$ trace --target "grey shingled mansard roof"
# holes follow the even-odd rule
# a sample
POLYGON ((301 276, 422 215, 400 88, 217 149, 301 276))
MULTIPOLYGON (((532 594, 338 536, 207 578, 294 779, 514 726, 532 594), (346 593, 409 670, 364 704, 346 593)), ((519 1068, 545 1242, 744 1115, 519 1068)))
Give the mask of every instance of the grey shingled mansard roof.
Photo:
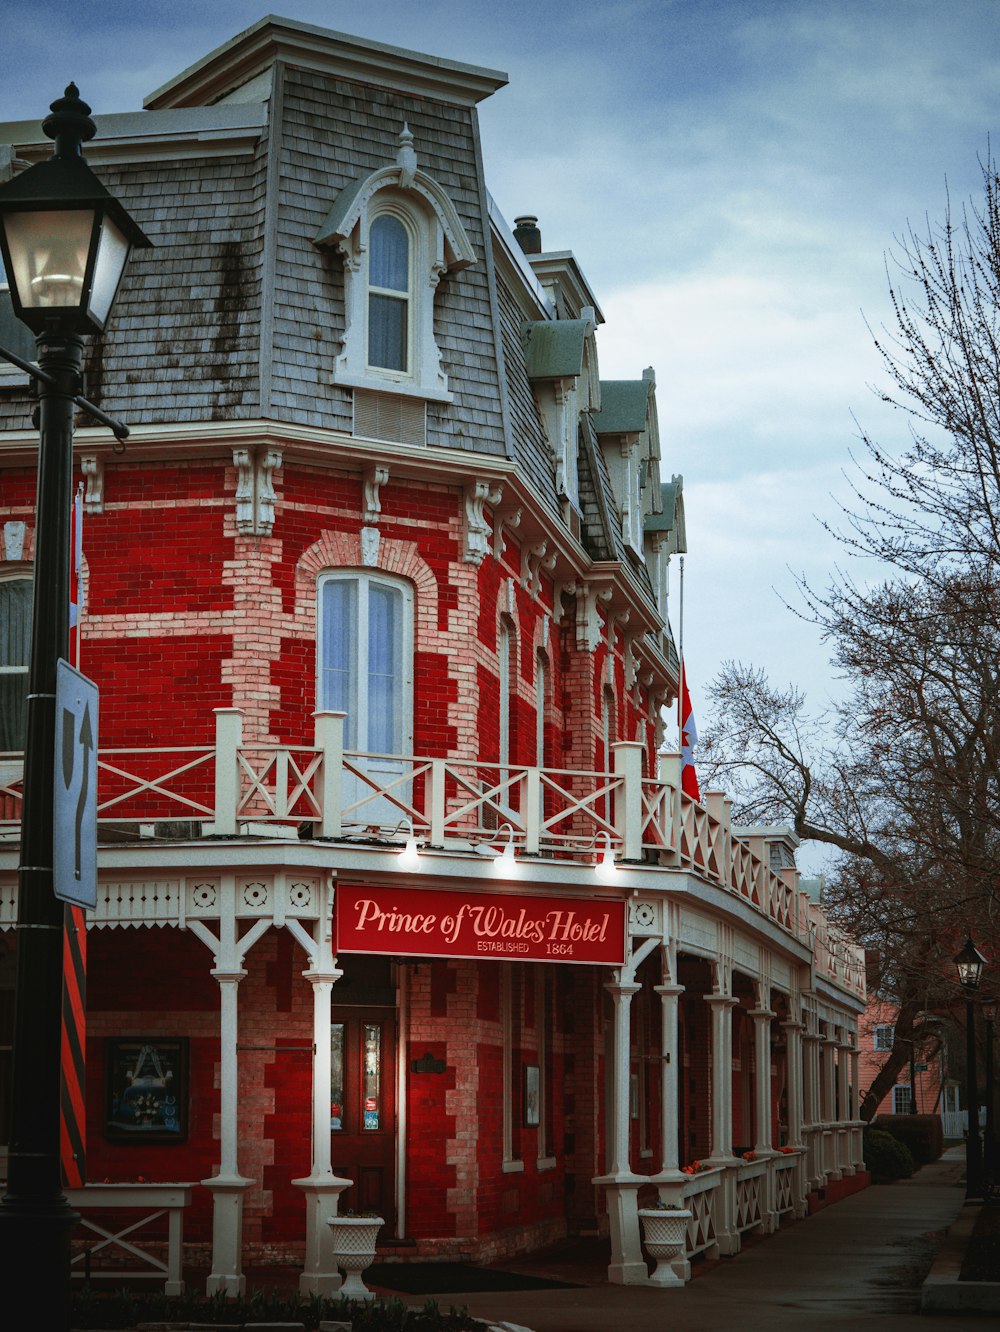
MULTIPOLYGON (((435 298, 435 334, 455 402, 427 405, 427 443, 502 456, 525 451, 524 465, 551 506, 556 499, 535 423, 507 438, 501 316, 490 278, 488 218, 474 103, 505 81, 501 75, 275 19, 276 35, 258 24, 222 49, 225 64, 247 70, 265 95, 259 64, 269 58, 260 43, 296 41, 307 66, 275 64, 268 102, 175 107, 169 103, 232 76, 201 61, 154 96, 160 109, 99 118, 99 140, 87 151, 96 172, 152 239, 155 248, 133 255, 105 336, 89 341, 88 390, 105 409, 138 424, 262 418, 348 431, 352 424, 352 393, 330 381, 344 326, 343 261, 312 241, 338 194, 394 159, 403 122, 409 123, 420 166, 448 192, 478 258, 474 266, 444 276, 435 298), (342 77, 331 67, 346 49, 352 71, 370 46, 370 58, 389 69, 390 88, 342 77), (455 100, 431 99, 423 89, 445 90, 449 79, 456 80, 455 100), (406 92, 404 73, 421 91, 406 92), (214 150, 199 154, 200 137, 214 150)), ((26 393, 0 388, 0 429, 27 426, 26 393)), ((25 123, 0 128, 0 142, 16 142, 35 155, 42 151, 38 126, 25 123)))

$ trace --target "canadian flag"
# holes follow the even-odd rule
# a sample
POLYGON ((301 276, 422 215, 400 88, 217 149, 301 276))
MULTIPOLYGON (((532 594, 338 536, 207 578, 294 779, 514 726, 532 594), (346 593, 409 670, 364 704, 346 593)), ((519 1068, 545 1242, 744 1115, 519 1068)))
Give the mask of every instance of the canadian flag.
POLYGON ((686 671, 682 661, 679 700, 679 712, 681 743, 681 790, 692 799, 700 802, 700 790, 693 755, 693 751, 698 741, 696 725, 686 679, 686 671))

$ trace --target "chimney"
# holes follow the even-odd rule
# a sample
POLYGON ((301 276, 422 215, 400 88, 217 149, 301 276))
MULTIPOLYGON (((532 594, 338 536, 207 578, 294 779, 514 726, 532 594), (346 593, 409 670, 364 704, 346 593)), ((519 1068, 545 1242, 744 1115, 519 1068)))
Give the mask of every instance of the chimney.
POLYGON ((527 215, 515 219, 514 237, 525 254, 538 254, 542 252, 541 235, 537 223, 538 217, 527 215))

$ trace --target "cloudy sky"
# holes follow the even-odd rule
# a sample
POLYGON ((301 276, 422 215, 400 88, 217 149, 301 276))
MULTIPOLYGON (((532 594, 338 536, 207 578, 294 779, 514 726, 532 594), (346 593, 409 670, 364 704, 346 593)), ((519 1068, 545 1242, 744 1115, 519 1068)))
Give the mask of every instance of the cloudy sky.
MULTIPOLYGON (((974 193, 989 134, 1000 122, 1000 0, 413 0, 274 0, 286 16, 506 71, 511 83, 480 108, 488 184, 508 220, 524 211, 538 214, 545 248, 574 250, 607 316, 597 344, 604 377, 637 377, 648 364, 656 368, 665 475, 684 475, 690 552, 686 560, 685 650, 697 708, 704 684, 729 656, 762 665, 780 682, 796 680, 820 696, 830 683, 823 645, 781 602, 796 599, 792 569, 822 585, 839 554, 816 519, 835 515, 860 420, 888 444, 905 440, 905 424, 881 407, 868 387, 880 377, 863 316, 876 326, 886 317, 885 253, 906 224, 942 215, 947 184, 955 201, 974 193)), ((97 113, 138 109, 145 93, 263 15, 262 0, 99 0, 0 0, 0 120, 42 116, 49 100, 73 77, 97 113)))

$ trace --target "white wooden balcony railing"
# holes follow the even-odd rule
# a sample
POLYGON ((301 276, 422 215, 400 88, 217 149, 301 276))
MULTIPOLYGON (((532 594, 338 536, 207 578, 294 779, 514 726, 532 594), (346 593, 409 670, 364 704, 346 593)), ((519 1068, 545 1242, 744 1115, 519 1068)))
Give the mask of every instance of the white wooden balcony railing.
MULTIPOLYGON (((630 742, 615 744, 612 772, 553 769, 479 762, 472 758, 388 756, 343 751, 343 713, 315 713, 313 745, 244 743, 240 709, 217 709, 215 745, 101 749, 98 758, 98 817, 105 840, 141 835, 232 836, 248 832, 277 836, 362 840, 399 840, 409 827, 429 846, 468 850, 495 839, 499 826, 509 824, 518 853, 592 863, 607 843, 622 861, 682 869, 740 898, 791 935, 812 946, 818 971, 856 994, 864 995, 863 953, 826 921, 825 913, 799 889, 796 870, 771 871, 762 845, 733 835, 726 797, 710 792, 700 804, 681 792, 679 756, 666 756, 660 778, 643 777, 643 746, 630 742)), ((17 836, 21 811, 20 755, 0 755, 0 844, 17 836)))

